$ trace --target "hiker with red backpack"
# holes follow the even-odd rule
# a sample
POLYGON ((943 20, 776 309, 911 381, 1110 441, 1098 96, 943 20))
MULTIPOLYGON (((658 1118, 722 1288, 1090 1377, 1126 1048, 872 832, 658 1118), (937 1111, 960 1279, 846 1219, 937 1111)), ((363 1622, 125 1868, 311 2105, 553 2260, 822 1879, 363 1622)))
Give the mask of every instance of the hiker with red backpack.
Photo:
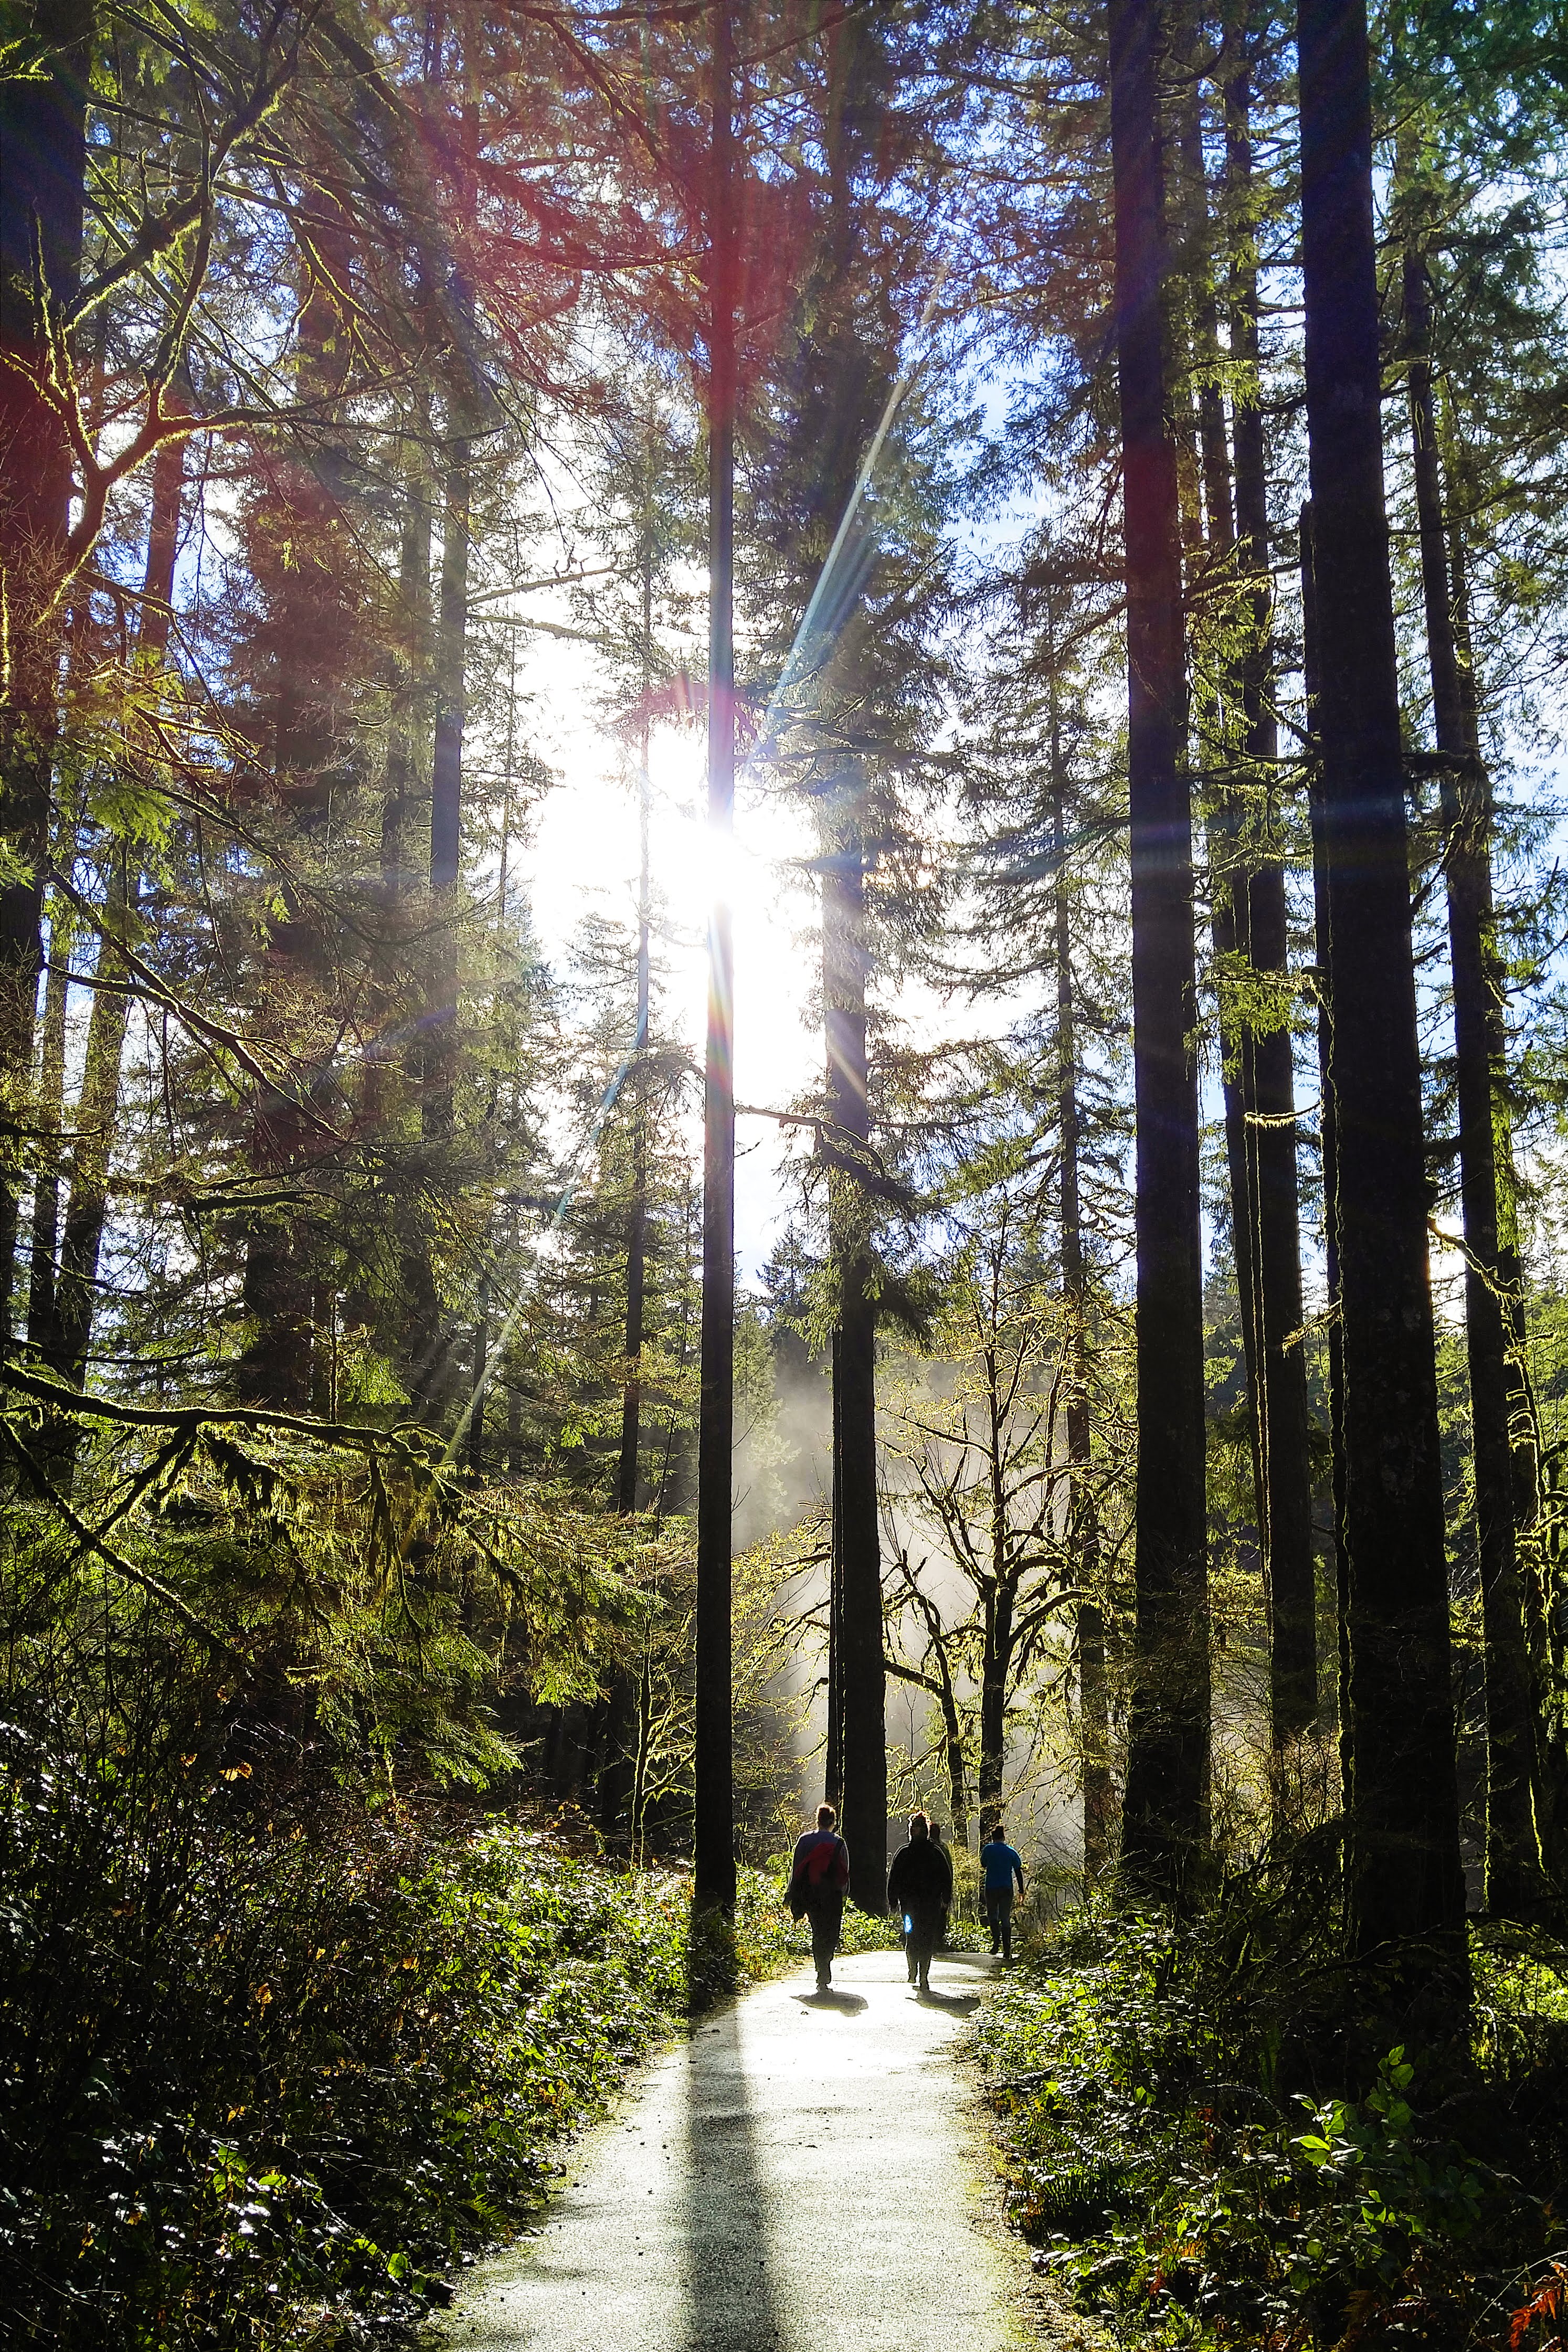
POLYGON ((837 1832, 837 1811, 826 1802, 817 1809, 816 1831, 804 1833, 795 1845, 786 1900, 794 1918, 809 1916, 818 1993, 830 1990, 831 1966, 841 1931, 845 1895, 849 1883, 849 1855, 844 1841, 837 1832))

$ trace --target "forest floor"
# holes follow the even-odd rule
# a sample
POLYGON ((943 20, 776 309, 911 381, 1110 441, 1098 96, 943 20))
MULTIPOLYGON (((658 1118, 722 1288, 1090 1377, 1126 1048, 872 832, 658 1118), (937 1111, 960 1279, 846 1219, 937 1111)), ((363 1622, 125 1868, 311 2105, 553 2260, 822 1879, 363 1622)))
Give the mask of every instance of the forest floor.
POLYGON ((831 1994, 818 1997, 804 1968, 726 2001, 645 2069, 613 2115, 578 2142, 564 2189, 532 2232, 479 2267, 431 2340, 459 2352, 562 2352, 588 2344, 614 2352, 998 2352, 1028 2338, 1028 2253, 1001 2228, 985 2116, 957 2063, 993 1962, 970 1953, 940 1958, 929 1998, 908 1987, 901 1953, 890 1950, 839 1959, 831 1994))

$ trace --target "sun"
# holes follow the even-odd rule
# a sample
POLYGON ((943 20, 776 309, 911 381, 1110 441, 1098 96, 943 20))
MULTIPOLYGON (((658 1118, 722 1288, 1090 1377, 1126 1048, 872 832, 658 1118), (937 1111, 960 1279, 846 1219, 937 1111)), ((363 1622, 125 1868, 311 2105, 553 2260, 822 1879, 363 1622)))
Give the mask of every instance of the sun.
MULTIPOLYGON (((735 956, 734 1062, 737 1101, 766 1110, 788 1108, 821 1088, 822 1045, 815 1017, 820 973, 816 887, 808 868, 816 845, 808 818, 748 780, 739 793, 733 835, 725 840, 706 821, 705 742, 699 729, 666 728, 654 733, 649 756, 649 857, 655 960, 666 1023, 700 1067, 706 1024, 708 929, 712 906, 723 899, 731 908, 735 956)), ((636 928, 639 878, 638 780, 622 745, 583 729, 563 743, 563 780, 544 803, 523 870, 539 950, 552 969, 565 970, 577 928, 590 913, 636 928)), ((743 1276, 758 1269, 799 1190, 787 1167, 789 1133, 747 1112, 740 1119, 737 1180, 737 1248, 743 1276)))

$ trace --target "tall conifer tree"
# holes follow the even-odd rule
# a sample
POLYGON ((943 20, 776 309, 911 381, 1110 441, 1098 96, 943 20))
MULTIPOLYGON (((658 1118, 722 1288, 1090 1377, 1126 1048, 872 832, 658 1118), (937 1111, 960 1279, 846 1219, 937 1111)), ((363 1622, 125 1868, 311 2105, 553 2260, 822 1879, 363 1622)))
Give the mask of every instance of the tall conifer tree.
POLYGON ((69 524, 72 467, 68 437, 47 391, 65 355, 66 321, 80 283, 88 99, 95 21, 91 0, 44 0, 30 13, 27 32, 38 53, 26 71, 7 70, 0 92, 0 582, 5 618, 0 679, 0 823, 9 863, 0 897, 0 1339, 8 1339, 22 1173, 18 1113, 30 1077, 52 791, 58 637, 55 599, 69 524))
POLYGON ((1115 204, 1115 322, 1122 437, 1127 594, 1138 1294, 1137 1628, 1121 1859, 1129 1886, 1179 1897, 1205 1843, 1210 1727, 1195 980, 1190 798, 1185 761, 1185 679, 1176 456, 1169 422, 1168 249, 1157 68, 1163 34, 1159 0, 1114 0, 1110 12, 1111 126, 1115 204))
MULTIPOLYGON (((698 1481, 694 1871, 697 1900, 731 1909, 735 1893, 731 1734, 731 1582, 734 1337, 734 1204, 733 953, 731 915, 721 877, 710 917, 704 1128, 701 1326, 698 1481)), ((735 746, 733 614, 737 268, 740 252, 734 118, 733 0, 714 0, 712 21, 707 412, 709 478, 708 816, 719 873, 733 824, 735 746)))
POLYGON ((1384 483, 1369 61, 1365 0, 1302 0, 1298 13, 1307 410, 1310 445, 1331 1041, 1330 1061, 1336 1141, 1336 1237, 1342 1321, 1351 1777, 1346 1856, 1349 1932, 1355 1952, 1372 1958, 1407 1938, 1425 1938, 1442 1969, 1463 1968, 1464 1889, 1460 1867, 1441 1463, 1426 1242, 1427 1203, 1407 871, 1403 744, 1384 483))

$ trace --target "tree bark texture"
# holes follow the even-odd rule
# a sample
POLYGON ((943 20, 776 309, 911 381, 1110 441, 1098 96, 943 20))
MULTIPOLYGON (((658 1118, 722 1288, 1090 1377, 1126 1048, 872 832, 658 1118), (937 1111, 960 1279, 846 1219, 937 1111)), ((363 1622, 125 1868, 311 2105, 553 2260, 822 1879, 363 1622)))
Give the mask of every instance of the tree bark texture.
POLYGON ((94 16, 90 0, 36 0, 25 25, 39 47, 37 75, 0 82, 0 584, 6 615, 0 681, 0 832, 21 871, 0 887, 0 1343, 9 1339, 23 1168, 19 1125, 31 1087, 44 887, 48 858, 60 616, 55 601, 68 529, 72 466, 66 433, 41 393, 58 315, 72 302, 79 289, 82 242, 88 87, 94 16))
POLYGON ((60 1193, 60 1140, 63 1125, 67 1011, 69 955, 61 937, 58 898, 51 915, 49 954, 41 1030, 37 1117, 39 1159, 34 1187, 28 1274, 26 1333, 29 1348, 47 1361, 53 1361, 55 1327, 60 1193))
POLYGON ((1250 603, 1248 639, 1235 684, 1254 811, 1244 866, 1233 884, 1247 961, 1273 998, 1268 1018, 1240 1024, 1247 1205, 1253 1226, 1248 1251, 1255 1271, 1255 1404, 1262 1469, 1260 1504, 1270 1609, 1270 1722, 1277 1749, 1310 1727, 1318 1710, 1316 1585, 1300 1255, 1299 1170, 1292 1040, 1287 1012, 1289 943, 1285 874, 1273 802, 1279 732, 1272 709, 1272 590, 1265 443, 1261 404, 1256 242, 1250 224, 1252 177, 1249 79, 1244 68, 1226 89, 1226 173, 1236 230, 1229 289, 1229 337, 1235 384, 1232 411, 1237 559, 1250 603))
POLYGON ((1184 763, 1185 714, 1181 568, 1175 450, 1167 422, 1166 238, 1156 74, 1161 11, 1148 0, 1114 0, 1110 12, 1110 97, 1116 222, 1115 309, 1122 439, 1128 602, 1129 742, 1132 873, 1134 1076, 1137 1130, 1138 1438, 1135 1546, 1137 1616, 1122 1848, 1122 1871, 1131 1888, 1175 1899, 1205 1843, 1210 1725, 1195 988, 1190 800, 1184 763))
MULTIPOLYGON (((1256 1208, 1247 1127, 1255 1113, 1254 1066, 1246 1006, 1237 1013, 1237 965, 1247 961, 1249 948, 1247 796, 1238 784, 1239 742, 1225 682, 1210 679, 1199 708, 1200 746, 1206 719, 1219 772, 1205 790, 1205 832, 1208 867, 1226 1162, 1232 1209, 1232 1238, 1243 1350, 1258 1534, 1267 1585, 1267 1471, 1260 1410, 1261 1317, 1256 1208)), ((1218 310, 1212 279, 1214 258, 1197 59, 1185 59, 1179 117, 1179 217, 1192 328, 1190 358, 1195 391, 1194 435, 1203 512, 1200 521, 1196 484, 1185 502, 1184 539, 1195 598, 1210 595, 1236 560, 1236 532, 1224 399, 1219 382, 1218 310)))
MULTIPOLYGON (((1510 1487, 1526 1634, 1536 1710, 1532 1720, 1535 1832, 1548 1875, 1559 1885, 1568 1884, 1568 1748, 1564 1745, 1561 1713, 1550 1696, 1561 1684, 1563 1646, 1549 1582, 1551 1565, 1541 1548, 1542 1462, 1537 1409, 1528 1379, 1529 1333, 1517 1218, 1519 1190, 1507 1100, 1500 1087, 1494 1096, 1493 1141, 1499 1230, 1499 1287, 1506 1318, 1510 1487)), ((1463 535, 1456 524, 1448 533, 1450 594, 1459 693, 1467 737, 1480 751, 1480 722, 1469 626, 1468 577, 1463 535)), ((1500 992, 1500 974, 1493 963, 1489 975, 1500 992)), ((1501 1044, 1500 993, 1497 1007, 1501 1044)))
POLYGON ((1226 1148, 1259 1545, 1268 1604, 1271 1732, 1277 1754, 1310 1724, 1317 1708, 1316 1603, 1305 1367, 1300 1339, 1302 1317, 1292 1045, 1287 1008, 1289 919, 1274 801, 1277 729, 1268 698, 1272 608, 1264 439, 1259 404, 1258 300, 1248 79, 1245 67, 1225 85, 1226 183, 1231 247, 1227 300, 1234 459, 1227 443, 1197 66, 1181 117, 1186 264, 1192 279, 1197 430, 1211 586, 1234 572, 1243 604, 1244 644, 1213 692, 1220 773, 1209 791, 1206 825, 1226 1148))
POLYGON ((130 853, 118 847, 106 899, 98 961, 99 978, 110 984, 94 990, 81 1087, 74 1116, 75 1134, 68 1159, 69 1195, 62 1235, 56 1306, 55 1363, 61 1375, 78 1389, 83 1388, 99 1286, 100 1263, 108 1209, 110 1171, 119 1103, 121 1067, 131 999, 119 950, 134 916, 135 881, 130 853))
MULTIPOLYGON (((433 525, 428 446, 431 416, 427 394, 416 403, 405 445, 397 605, 397 640, 391 677, 391 705, 382 825, 382 896, 386 931, 381 989, 383 1017, 389 1024, 365 1076, 367 1124, 388 1145, 399 1135, 406 1104, 418 1099, 423 1079, 423 1043, 408 1041, 408 1023, 419 1013, 420 953, 413 936, 428 917, 428 841, 416 839, 416 814, 426 795, 432 736, 433 643, 430 579, 433 525)), ((398 1281, 369 1301, 383 1353, 402 1366, 411 1394, 439 1318, 428 1232, 409 1187, 390 1186, 398 1281)))
POLYGON ((1338 1240, 1336 1126, 1331 1073, 1332 1004, 1330 991, 1331 970, 1327 836, 1320 743, 1321 676, 1310 502, 1302 506, 1300 522, 1300 555, 1303 627, 1303 671, 1308 728, 1308 793, 1313 858, 1317 1042, 1320 1084, 1320 1139, 1325 1251, 1332 1534, 1338 1663, 1339 1748, 1342 1805, 1347 1811, 1352 1800, 1353 1770, 1352 1719, 1350 1706, 1350 1601, 1345 1523, 1344 1359, 1338 1240))
MULTIPOLYGON (((279 493, 294 537, 290 559, 273 579, 268 618, 274 793, 304 840, 318 835, 328 820, 332 787, 353 740, 344 690, 351 635, 343 598, 343 565, 353 537, 314 469, 286 457, 279 466, 279 493)), ((302 1058, 277 1084, 259 1090, 253 1118, 252 1170, 276 1204, 251 1211, 242 1295, 252 1333, 237 1366, 237 1386, 247 1403, 308 1412, 317 1376, 315 1307, 321 1285, 319 1224, 310 1213, 310 1179, 320 1131, 309 1107, 319 1069, 302 1058)), ((343 389, 350 345, 331 281, 306 273, 297 331, 296 376, 302 396, 330 405, 343 389)), ((278 1042, 288 1053, 290 1002, 301 988, 313 993, 322 983, 322 940, 307 904, 287 879, 279 892, 284 914, 270 926, 266 957, 278 999, 278 1042)), ((336 284, 350 283, 347 226, 325 194, 316 238, 336 262, 336 284)), ((263 532, 278 524, 277 509, 258 518, 263 532)))
POLYGON ((836 1325, 830 1341, 831 1433, 828 1609, 824 1785, 825 1801, 839 1807, 842 1801, 844 1717, 842 1616, 842 1547, 843 1519, 841 1484, 842 1454, 840 1412, 843 1394, 839 1331, 836 1325))
MULTIPOLYGON (((1016 1586, 1008 1569, 1006 1521, 999 1506, 992 1517, 990 1572, 984 1588, 981 1660, 977 1802, 983 1819, 994 1819, 1003 1810, 1006 1739, 1007 1700, 1015 1643, 1016 1586)), ((990 1437, 990 1459, 994 1479, 999 1484, 1002 1435, 994 1418, 995 1383, 993 1372, 991 1390, 994 1415, 990 1437)))
MULTIPOLYGON (((855 1882, 856 1900, 868 1911, 882 1912, 887 1837, 884 1642, 876 1429, 875 1335, 869 1198, 853 1172, 837 1166, 829 1171, 830 1247, 837 1290, 834 1402, 837 1672, 841 1721, 843 1832, 852 1856, 862 1856, 855 1882)), ((825 1105, 837 1157, 857 1160, 869 1139, 862 780, 850 767, 825 805, 822 873, 824 996, 826 1050, 825 1105)))
POLYGON ((1410 1938, 1425 1940, 1432 1958, 1409 1958, 1413 1979, 1462 1967, 1464 1891, 1459 1855, 1444 1517, 1426 1230, 1427 1215, 1396 658, 1383 475, 1368 47, 1364 0, 1300 0, 1299 22, 1307 404, 1321 678, 1319 691, 1337 1172, 1336 1225, 1344 1340, 1345 1534, 1349 1573, 1350 1692, 1355 1769, 1347 1830, 1347 1905, 1351 1948, 1364 1958, 1410 1938))
MULTIPOLYGON (((113 845, 96 976, 110 985, 94 989, 82 1077, 67 1169, 70 1187, 60 1244, 51 1358, 61 1376, 79 1390, 85 1385, 109 1202, 109 1181, 132 997, 123 959, 139 893, 139 876, 132 854, 124 845, 113 845)), ((148 537, 137 636, 137 652, 154 669, 165 661, 172 629, 174 578, 179 551, 187 442, 183 438, 160 446, 153 467, 148 537)))
MULTIPOLYGON (((637 1511, 638 1496, 642 1349, 645 1336, 646 1272, 648 1213, 648 1112, 646 1066, 650 1013, 650 791, 647 726, 645 719, 639 771, 639 884, 633 1079, 632 1191, 628 1214, 625 1351, 627 1369, 623 1396, 621 1436, 617 1473, 617 1510, 628 1516, 637 1511)), ((647 569, 644 580, 645 710, 649 688, 647 662, 651 638, 652 571, 647 569)))
MULTIPOLYGON (((882 1913, 888 1845, 885 1653, 878 1475, 874 1222, 871 1198, 857 1176, 869 1139, 866 897, 868 776, 858 757, 847 755, 826 781, 819 806, 826 1108, 833 1153, 828 1171, 829 1251, 837 1318, 833 1349, 834 1525, 830 1680, 836 1700, 842 1827, 851 1853, 853 1899, 871 1914, 882 1913)), ((816 330, 826 443, 809 452, 821 513, 831 525, 847 509, 875 415, 875 365, 854 321, 858 236, 852 165, 854 139, 867 131, 854 110, 869 36, 851 15, 824 27, 827 89, 822 136, 827 175, 828 275, 816 330)), ((856 698, 864 682, 851 675, 847 691, 856 698)))
POLYGON ((1483 1618, 1487 1737, 1486 1904, 1491 1912, 1518 1918, 1538 1908, 1545 1892, 1533 1798, 1537 1780, 1534 1701, 1512 1496, 1509 1303, 1500 1255, 1496 1129, 1506 1053, 1502 979, 1496 956, 1491 862, 1492 808, 1489 780, 1461 680, 1455 626, 1430 361, 1430 294, 1423 255, 1407 246, 1403 268, 1408 395, 1436 747, 1444 757, 1440 791, 1445 840, 1463 1223, 1466 1254, 1465 1297, 1477 1534, 1483 1618))
POLYGON ((438 1140, 452 1134, 458 1010, 458 893, 461 867, 462 761, 467 708, 468 581, 471 537, 472 442, 462 417, 456 417, 447 445, 442 524, 442 554, 435 654, 435 720, 432 759, 429 861, 432 934, 430 995, 426 1009, 422 1120, 426 1138, 438 1140))
MULTIPOLYGON (((468 585, 471 538, 472 441, 464 397, 454 394, 447 443, 442 509, 442 553, 433 662, 435 714, 431 762, 427 992, 421 1024, 419 1059, 420 1125, 426 1144, 439 1147, 454 1135, 457 1061, 464 737, 467 715, 468 585)), ((447 1311, 437 1293, 426 1244, 418 1264, 409 1268, 411 1391, 416 1403, 426 1420, 444 1422, 461 1381, 447 1311)))
POLYGON ((390 716, 382 832, 383 889, 395 959, 389 982, 398 978, 401 957, 395 912, 422 878, 412 836, 414 809, 422 791, 420 747, 427 739, 431 654, 430 573, 432 519, 426 443, 430 423, 427 401, 414 415, 405 446, 395 643, 390 684, 390 716))
POLYGON ((1052 670, 1049 709, 1053 845, 1057 875, 1054 914, 1060 1182, 1060 1234, 1064 1299, 1069 1320, 1070 1374, 1066 1413, 1068 1548, 1080 1593, 1077 1619, 1084 1876, 1090 1887, 1106 1876, 1115 1848, 1115 1795, 1110 1765, 1110 1718, 1103 1612, 1095 1594, 1100 1570, 1098 1515, 1091 1481, 1092 1432, 1089 1390, 1089 1301, 1080 1187, 1081 1128, 1077 1080, 1076 997, 1071 953, 1071 910, 1066 881, 1067 813, 1057 683, 1052 670))
MULTIPOLYGON (((650 792, 647 709, 652 621, 652 572, 648 561, 643 576, 644 718, 639 768, 639 882, 632 1108, 632 1187, 626 1234, 626 1370, 616 1477, 616 1509, 626 1517, 636 1514, 639 1501, 643 1345, 645 1335, 649 1164, 647 1055, 650 1013, 650 792)), ((613 1671, 606 1694, 605 1759, 599 1775, 598 1806, 601 1829, 615 1832, 630 1792, 633 1777, 626 1743, 634 1720, 634 1694, 629 1672, 623 1666, 613 1671)))
MULTIPOLYGON (((148 538, 136 647, 145 665, 161 667, 166 656, 174 621, 173 593, 180 544, 184 485, 188 444, 183 436, 162 442, 154 453, 152 470, 148 538)), ((167 412, 189 401, 189 388, 183 377, 163 403, 167 412)))
MULTIPOLYGON (((734 1323, 734 1224, 733 953, 730 908, 721 896, 710 909, 704 1096, 703 1266, 699 1407, 694 1839, 694 1889, 698 1904, 732 1909, 735 1894, 733 1807, 731 1577, 734 1323)), ((734 717, 733 575, 737 230, 734 155, 731 0, 716 0, 713 13, 708 417, 710 618, 708 749, 709 822, 718 847, 732 834, 735 755, 734 717)))

